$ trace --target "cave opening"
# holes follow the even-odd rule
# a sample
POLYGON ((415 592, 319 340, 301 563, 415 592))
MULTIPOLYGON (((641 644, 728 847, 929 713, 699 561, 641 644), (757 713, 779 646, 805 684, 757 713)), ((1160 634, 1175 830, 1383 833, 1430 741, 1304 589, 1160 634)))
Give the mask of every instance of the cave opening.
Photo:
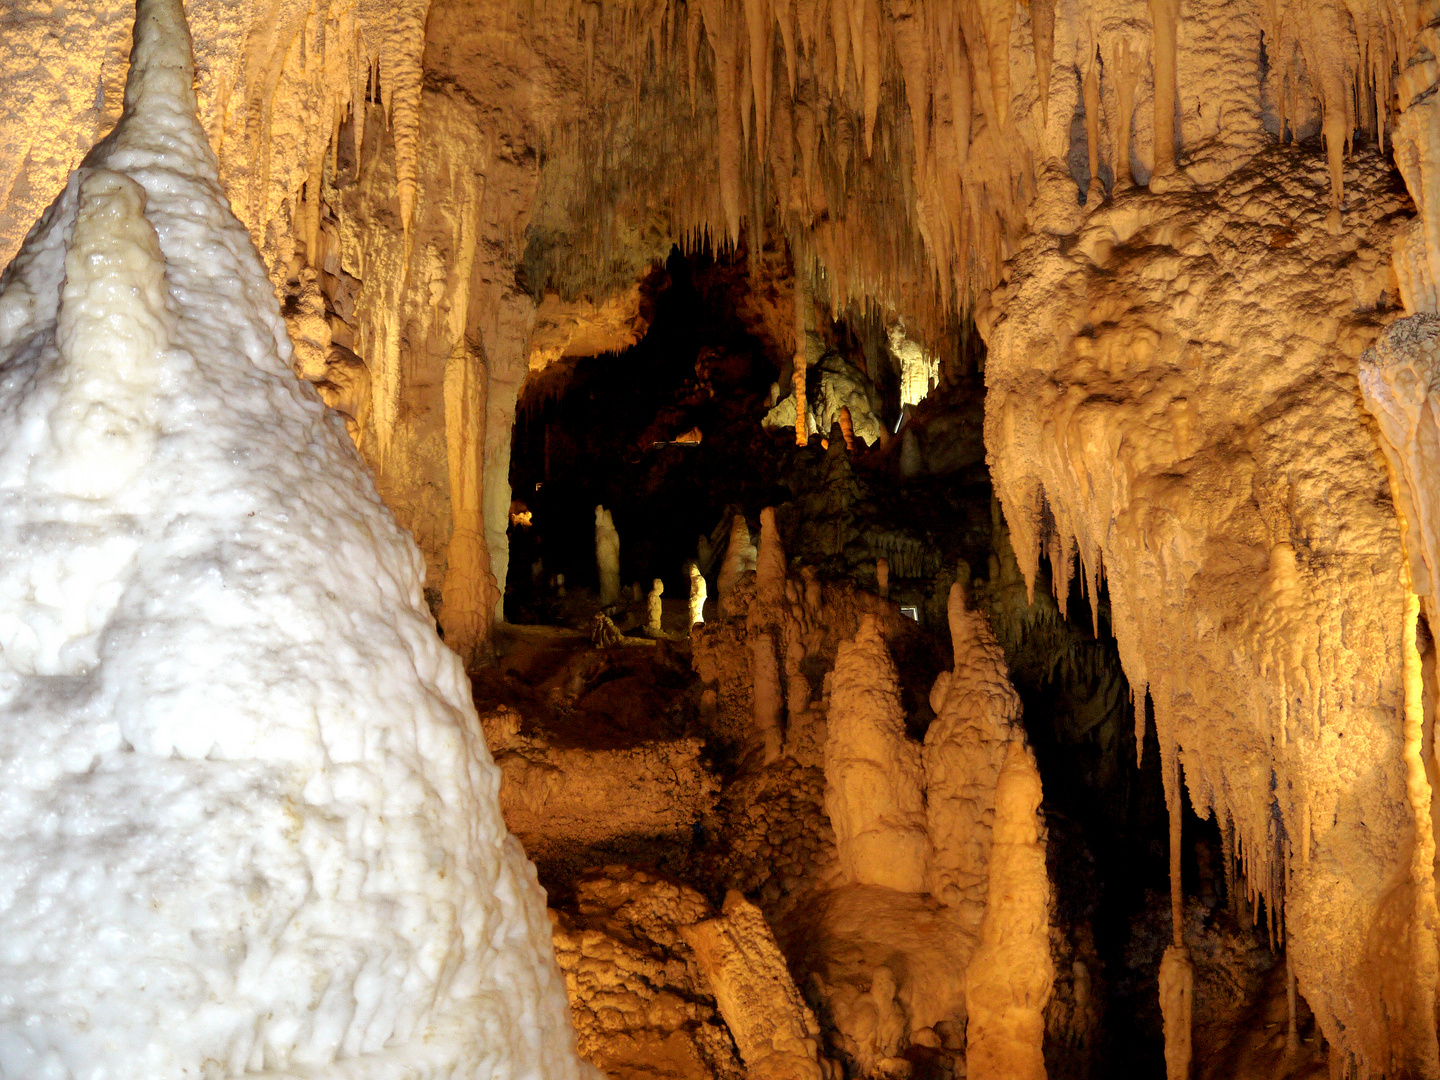
MULTIPOLYGON (((761 533, 760 510, 771 506, 786 560, 822 586, 884 593, 889 604, 915 613, 916 630, 890 638, 907 739, 920 746, 937 717, 930 688, 948 663, 947 596, 957 581, 995 630, 1041 778, 1054 918, 1065 929, 1055 949, 1055 1002, 1045 1053, 1051 1076, 1163 1072, 1164 1038, 1154 979, 1170 930, 1166 807, 1153 717, 1137 762, 1134 707, 1110 623, 1108 585, 1092 598, 1078 563, 1070 568, 1064 613, 1053 595, 1050 559, 1042 557, 1031 602, 994 491, 983 445, 985 355, 972 326, 942 357, 929 357, 893 320, 859 308, 808 331, 807 400, 824 404, 845 394, 874 440, 847 450, 838 420, 826 431, 812 414, 808 445, 797 446, 789 387, 794 371, 780 332, 787 300, 772 283, 758 286, 745 255, 672 252, 641 286, 641 340, 617 353, 561 358, 527 384, 517 410, 511 466, 511 567, 498 675, 487 676, 486 691, 534 712, 568 679, 563 703, 536 725, 554 747, 610 752, 693 738, 704 742, 698 758, 719 780, 721 804, 687 828, 529 847, 554 904, 578 912, 597 866, 622 863, 696 886, 718 903, 738 878, 755 888, 800 981, 820 970, 813 933, 789 906, 802 886, 736 852, 751 827, 739 798, 787 799, 782 818, 813 846, 825 811, 802 777, 822 759, 795 752, 783 771, 718 717, 686 626, 690 563, 708 580, 707 620, 723 622, 716 588, 737 517, 749 538, 761 533), (567 659, 603 612, 629 643, 645 634, 649 589, 657 577, 665 586, 659 647, 609 649, 605 661, 567 659), (594 510, 609 509, 620 538, 620 597, 601 603, 594 510), (528 633, 550 626, 576 635, 544 662, 528 633)), ((1271 1002, 1277 955, 1223 867, 1226 849, 1217 823, 1184 811, 1182 872, 1187 918, 1225 947, 1201 963, 1203 1029, 1197 1037, 1209 1055, 1220 1054, 1249 1011, 1271 1002)), ((808 656, 799 669, 816 699, 828 695, 834 654, 808 656)), ((841 1058, 857 1068, 865 1053, 844 1043, 833 1014, 824 1022, 841 1058)), ((806 987, 819 1016, 835 1001, 806 987)))

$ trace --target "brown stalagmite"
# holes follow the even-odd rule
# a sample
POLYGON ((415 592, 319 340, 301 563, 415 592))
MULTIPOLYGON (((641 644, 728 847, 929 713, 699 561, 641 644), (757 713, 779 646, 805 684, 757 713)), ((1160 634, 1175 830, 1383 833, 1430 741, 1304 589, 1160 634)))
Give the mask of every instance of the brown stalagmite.
POLYGON ((785 597, 786 574, 786 559, 779 535, 773 506, 760 511, 761 532, 756 561, 756 600, 765 610, 765 618, 774 619, 781 617, 785 597))
POLYGON ((1175 137, 1174 116, 1176 101, 1176 57, 1179 11, 1179 0, 1149 0, 1153 29, 1152 60, 1154 79, 1154 149, 1151 182, 1156 178, 1169 176, 1176 170, 1174 144, 1175 137))
POLYGON ((1192 1053, 1193 995, 1194 975, 1190 952, 1183 940, 1183 895, 1181 877, 1181 818, 1184 797, 1179 772, 1178 752, 1172 746, 1164 755, 1164 783, 1169 820, 1169 851, 1171 890, 1172 940, 1163 957, 1159 974, 1159 992, 1163 1021, 1167 1080, 1188 1080, 1192 1053))
POLYGON ((994 840, 991 849, 987 900, 980 932, 980 942, 966 972, 967 1037, 966 1066, 968 1080, 1046 1080, 1044 1056, 1045 1009, 1054 986, 1048 920, 1050 889, 1045 862, 1045 839, 1039 812, 1042 793, 1040 777, 1029 748, 1018 738, 1009 743, 995 789, 994 840))
POLYGON ((824 753, 825 809, 835 833, 837 858, 848 881, 918 894, 926 889, 931 846, 926 824, 920 747, 907 737, 898 675, 874 616, 866 613, 854 640, 840 644, 833 674, 824 753))
POLYGON ((782 717, 784 700, 775 642, 770 633, 755 633, 750 640, 752 652, 753 718, 756 730, 760 738, 764 764, 770 764, 779 759, 783 742, 782 717))
POLYGON ((1135 93, 1140 75, 1141 56, 1131 50, 1129 38, 1123 38, 1115 48, 1114 65, 1116 72, 1116 90, 1118 101, 1118 115, 1116 139, 1117 154, 1114 172, 1113 186, 1115 190, 1130 186, 1134 183, 1130 159, 1130 145, 1135 93))
POLYGON ((938 676, 929 697, 936 716, 926 733, 923 753, 926 781, 928 829, 934 845, 929 891, 937 900, 959 910, 962 922, 973 929, 978 926, 986 896, 994 811, 994 793, 1010 742, 1019 736, 1020 700, 1008 678, 1004 655, 984 613, 967 608, 964 586, 958 582, 951 585, 947 609, 953 652, 953 669, 938 676))
POLYGON ((1030 7, 1039 98, 1042 115, 1042 124, 1048 124, 1048 99, 1050 79, 1053 65, 1055 0, 1031 0, 1030 7))
POLYGON ((845 444, 847 452, 853 454, 855 449, 853 420, 848 406, 841 405, 838 416, 838 421, 845 444))
POLYGON ((447 645, 459 655, 469 669, 480 665, 488 654, 492 614, 500 595, 491 568, 484 532, 481 481, 481 463, 486 413, 486 374, 467 350, 461 350, 446 365, 444 387, 452 528, 446 554, 448 566, 443 583, 439 622, 447 645))
MULTIPOLYGON (((1085 111, 1089 181, 1086 197, 1086 210, 1093 210, 1104 198, 1104 191, 1100 176, 1100 122, 1099 59, 1092 45, 1082 85, 1082 94, 1085 111)), ((1070 566, 1070 559, 1062 557, 1053 561, 1054 565, 1070 566)), ((1068 595, 1068 590, 1062 586, 1057 591, 1057 595, 1068 595)), ((1062 616, 1064 611, 1062 600, 1062 616)))
POLYGON ((877 593, 883 598, 889 598, 889 568, 888 559, 882 556, 876 559, 877 593))
POLYGON ((738 615, 735 591, 741 579, 756 567, 756 549, 751 539, 748 524, 743 514, 736 513, 732 519, 727 545, 717 580, 718 601, 722 617, 738 615))

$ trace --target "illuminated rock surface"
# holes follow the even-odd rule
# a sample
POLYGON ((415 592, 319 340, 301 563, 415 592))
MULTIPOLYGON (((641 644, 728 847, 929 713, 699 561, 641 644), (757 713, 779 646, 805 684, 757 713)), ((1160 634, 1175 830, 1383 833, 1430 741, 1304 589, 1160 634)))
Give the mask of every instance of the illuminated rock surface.
POLYGON ((10 554, 0 575, 0 763, 0 865, 0 1074, 17 1077, 346 1076, 581 1076, 535 873, 499 817, 497 783, 459 660, 440 643, 422 599, 420 556, 379 500, 342 426, 291 373, 284 325, 255 249, 220 192, 214 158, 195 117, 189 40, 178 0, 141 0, 124 119, 86 159, 6 272, 1 300, 0 542, 10 554))

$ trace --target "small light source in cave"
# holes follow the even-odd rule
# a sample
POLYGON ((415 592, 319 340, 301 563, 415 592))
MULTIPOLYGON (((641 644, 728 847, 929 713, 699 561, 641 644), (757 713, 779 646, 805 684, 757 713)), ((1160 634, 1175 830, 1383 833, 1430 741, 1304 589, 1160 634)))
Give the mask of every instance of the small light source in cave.
POLYGON ((920 621, 919 614, 919 610, 918 606, 910 605, 901 605, 900 610, 901 615, 906 617, 917 623, 920 621))

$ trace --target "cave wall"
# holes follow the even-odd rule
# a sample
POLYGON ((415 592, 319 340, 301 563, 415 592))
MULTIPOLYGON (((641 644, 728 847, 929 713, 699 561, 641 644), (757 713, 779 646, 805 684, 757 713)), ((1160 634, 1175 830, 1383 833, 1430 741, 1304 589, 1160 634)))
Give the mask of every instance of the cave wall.
MULTIPOLYGON (((972 308, 989 345, 986 445, 1022 566, 1033 580, 1042 551, 1063 567, 1074 544, 1093 590, 1105 575, 1126 673, 1152 696, 1163 752, 1178 757, 1192 804, 1231 825, 1257 891, 1280 903, 1292 927, 1300 982, 1331 1040, 1364 1071, 1435 1068, 1433 931, 1407 937, 1398 968, 1376 942, 1410 920, 1435 880, 1408 852, 1422 843, 1421 794, 1407 800, 1401 726, 1407 585, 1388 477, 1355 380, 1359 354, 1399 313, 1435 310, 1440 240, 1431 158, 1435 37, 1422 10, 1389 2, 1199 0, 919 3, 909 0, 514 5, 486 0, 191 2, 201 116, 232 202, 258 244, 278 292, 321 303, 331 341, 364 364, 370 392, 355 434, 383 494, 422 546, 446 638, 470 661, 481 661, 507 569, 508 454, 515 401, 526 375, 556 351, 630 343, 640 330, 623 297, 673 239, 781 252, 823 305, 877 299, 902 312, 921 339, 940 342, 972 308), (546 304, 544 348, 532 335, 546 304)), ((7 257, 88 143, 116 119, 131 9, 123 0, 91 0, 65 8, 24 0, 8 10, 0 37, 0 255, 7 257)))

